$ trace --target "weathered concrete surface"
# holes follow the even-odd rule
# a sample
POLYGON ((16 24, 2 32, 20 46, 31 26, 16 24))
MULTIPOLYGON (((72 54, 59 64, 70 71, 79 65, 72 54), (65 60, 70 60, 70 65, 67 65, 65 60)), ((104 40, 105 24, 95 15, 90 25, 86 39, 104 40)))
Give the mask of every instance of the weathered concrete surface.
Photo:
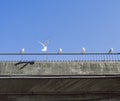
POLYGON ((17 64, 17 62, 0 62, 0 101, 30 101, 119 101, 120 99, 120 62, 35 62, 33 65, 24 63, 22 64, 17 64))
POLYGON ((118 101, 120 100, 120 78, 113 78, 109 77, 111 78, 75 78, 77 79, 71 78, 31 78, 1 78, 0 81, 0 99, 2 99, 2 101, 6 101, 5 98, 9 101, 110 101, 118 101), (114 99, 115 100, 110 100, 110 99, 114 99), (117 100, 118 98, 119 100, 117 100))
POLYGON ((109 74, 107 75, 114 74, 120 74, 120 62, 36 62, 32 65, 29 64, 24 67, 22 67, 26 64, 25 63, 17 65, 16 64, 15 66, 16 62, 1 62, 0 65, 0 75, 105 75, 109 74))

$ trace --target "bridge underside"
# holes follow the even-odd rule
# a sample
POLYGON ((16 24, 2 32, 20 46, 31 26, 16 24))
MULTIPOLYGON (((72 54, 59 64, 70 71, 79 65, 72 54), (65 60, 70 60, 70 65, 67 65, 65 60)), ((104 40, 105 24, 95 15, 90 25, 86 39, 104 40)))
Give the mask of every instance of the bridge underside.
POLYGON ((74 76, 56 76, 58 75, 51 76, 47 75, 47 76, 23 76, 16 76, 12 75, 14 76, 1 76, 0 79, 0 98, 2 101, 6 100, 11 101, 40 101, 84 101, 108 101, 108 99, 111 101, 119 101, 120 99, 120 76, 114 76, 116 75, 108 76, 110 75, 104 76, 97 75, 95 76, 90 75, 74 76))

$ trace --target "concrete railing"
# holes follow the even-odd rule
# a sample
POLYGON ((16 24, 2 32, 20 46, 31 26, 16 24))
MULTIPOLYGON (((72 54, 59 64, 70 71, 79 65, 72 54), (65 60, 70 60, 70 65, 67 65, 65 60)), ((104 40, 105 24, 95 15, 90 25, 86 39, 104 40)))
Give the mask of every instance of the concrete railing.
POLYGON ((0 75, 120 75, 120 62, 0 62, 0 75))
POLYGON ((87 62, 91 61, 93 62, 97 61, 98 63, 98 61, 103 62, 101 61, 105 62, 104 61, 106 62, 109 61, 107 62, 112 61, 118 61, 116 62, 120 61, 120 53, 60 53, 62 54, 56 53, 26 53, 22 54, 18 53, 0 53, 0 61, 30 61, 47 62, 45 61, 50 62, 82 62, 80 61, 87 62))

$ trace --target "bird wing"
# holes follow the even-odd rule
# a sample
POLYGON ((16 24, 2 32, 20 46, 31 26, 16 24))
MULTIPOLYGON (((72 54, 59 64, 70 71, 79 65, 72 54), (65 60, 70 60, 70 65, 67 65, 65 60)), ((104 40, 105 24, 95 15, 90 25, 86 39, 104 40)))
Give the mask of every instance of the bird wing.
POLYGON ((49 42, 49 40, 46 40, 45 44, 43 45, 48 46, 49 42))
POLYGON ((44 47, 45 46, 42 42, 38 41, 38 43, 42 45, 44 47))

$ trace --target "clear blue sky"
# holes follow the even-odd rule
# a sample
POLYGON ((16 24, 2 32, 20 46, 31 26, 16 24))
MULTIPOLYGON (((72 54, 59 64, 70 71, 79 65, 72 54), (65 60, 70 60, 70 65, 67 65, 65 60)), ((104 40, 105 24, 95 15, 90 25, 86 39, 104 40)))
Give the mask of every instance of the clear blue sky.
POLYGON ((57 52, 58 48, 62 48, 64 53, 65 52, 81 52, 81 47, 85 47, 87 52, 107 52, 110 48, 114 48, 114 52, 120 52, 120 0, 0 0, 0 52, 19 52, 20 48, 25 48, 26 53, 27 52, 41 52, 41 48, 42 48, 37 42, 38 40, 43 42, 49 38, 50 42, 48 48, 48 52, 57 52))

